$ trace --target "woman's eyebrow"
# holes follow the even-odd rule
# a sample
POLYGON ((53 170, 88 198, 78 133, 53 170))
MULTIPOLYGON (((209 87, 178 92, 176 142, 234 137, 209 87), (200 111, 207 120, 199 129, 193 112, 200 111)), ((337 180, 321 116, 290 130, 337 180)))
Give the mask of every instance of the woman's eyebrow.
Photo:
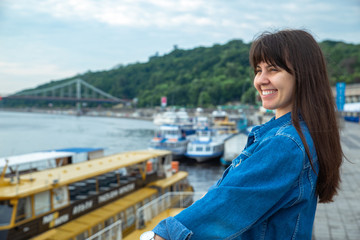
MULTIPOLYGON (((277 67, 277 66, 272 64, 268 64, 264 67, 266 68, 277 67)), ((261 68, 260 65, 258 65, 254 68, 261 68)))

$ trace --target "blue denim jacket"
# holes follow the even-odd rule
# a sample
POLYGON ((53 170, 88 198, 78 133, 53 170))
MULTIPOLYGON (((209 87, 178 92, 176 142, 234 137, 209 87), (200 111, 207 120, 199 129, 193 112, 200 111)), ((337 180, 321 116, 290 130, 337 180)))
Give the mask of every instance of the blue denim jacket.
MULTIPOLYGON (((315 192, 317 177, 306 154, 304 146, 299 136, 291 122, 291 112, 277 119, 273 119, 263 125, 253 128, 249 135, 246 147, 225 171, 222 177, 208 192, 204 197, 174 217, 168 218, 162 221, 154 228, 154 232, 165 239, 178 240, 191 239, 189 240, 232 239, 311 239, 312 229, 317 203, 317 196, 315 192)), ((318 173, 318 163, 315 148, 306 124, 302 121, 301 126, 311 153, 314 168, 318 173)))

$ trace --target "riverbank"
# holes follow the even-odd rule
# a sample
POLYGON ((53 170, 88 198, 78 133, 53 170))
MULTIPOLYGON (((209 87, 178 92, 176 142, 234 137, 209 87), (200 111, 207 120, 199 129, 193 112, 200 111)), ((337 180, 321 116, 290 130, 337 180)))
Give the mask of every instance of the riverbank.
POLYGON ((153 120, 153 116, 156 111, 155 110, 147 109, 136 110, 132 109, 113 110, 103 109, 85 109, 79 114, 76 109, 71 109, 49 108, 0 108, 0 111, 7 112, 14 112, 31 113, 52 114, 59 115, 80 116, 103 117, 124 118, 151 121, 153 120))
MULTIPOLYGON (((113 108, 109 109, 101 108, 82 108, 80 113, 76 108, 71 108, 65 109, 52 107, 46 108, 1 108, 0 106, 0 111, 7 112, 37 113, 59 115, 78 116, 103 117, 133 119, 149 121, 153 121, 155 116, 160 113, 166 111, 160 107, 152 108, 113 108)), ((248 125, 258 125, 266 122, 272 118, 274 114, 270 113, 265 113, 253 107, 246 108, 240 110, 234 107, 225 106, 224 112, 225 110, 229 116, 229 118, 236 119, 243 116, 244 113, 247 117, 248 125)), ((213 108, 204 108, 200 114, 203 116, 207 116, 210 118, 213 111, 219 109, 213 108)), ((194 118, 199 114, 196 109, 186 109, 187 114, 190 118, 194 118)))

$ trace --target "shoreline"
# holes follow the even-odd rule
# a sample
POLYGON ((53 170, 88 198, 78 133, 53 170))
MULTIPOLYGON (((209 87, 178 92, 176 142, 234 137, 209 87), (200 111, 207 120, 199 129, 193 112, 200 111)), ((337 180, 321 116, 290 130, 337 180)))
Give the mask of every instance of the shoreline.
POLYGON ((32 113, 40 113, 44 114, 63 115, 79 117, 83 116, 94 117, 104 117, 119 118, 134 119, 148 121, 153 121, 153 116, 148 114, 144 115, 139 114, 139 112, 135 111, 131 111, 105 110, 106 109, 98 110, 87 110, 80 114, 77 113, 76 109, 51 109, 29 108, 23 109, 13 108, 0 108, 0 112, 9 112, 32 113))

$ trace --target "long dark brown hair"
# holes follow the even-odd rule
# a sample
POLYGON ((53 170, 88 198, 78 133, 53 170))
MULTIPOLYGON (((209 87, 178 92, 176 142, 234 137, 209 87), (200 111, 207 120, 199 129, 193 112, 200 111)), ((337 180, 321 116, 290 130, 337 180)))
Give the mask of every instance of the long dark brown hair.
POLYGON ((295 76, 296 85, 293 96, 293 106, 291 114, 292 122, 303 142, 308 157, 312 166, 313 166, 308 144, 300 127, 299 114, 307 125, 314 143, 319 163, 319 170, 316 190, 319 197, 319 203, 331 202, 336 194, 340 184, 340 167, 342 163, 343 155, 340 139, 336 108, 327 73, 326 65, 324 57, 320 47, 311 34, 302 30, 282 30, 274 33, 266 32, 260 35, 252 44, 250 51, 250 64, 255 69, 260 62, 266 62, 283 69, 295 76))

